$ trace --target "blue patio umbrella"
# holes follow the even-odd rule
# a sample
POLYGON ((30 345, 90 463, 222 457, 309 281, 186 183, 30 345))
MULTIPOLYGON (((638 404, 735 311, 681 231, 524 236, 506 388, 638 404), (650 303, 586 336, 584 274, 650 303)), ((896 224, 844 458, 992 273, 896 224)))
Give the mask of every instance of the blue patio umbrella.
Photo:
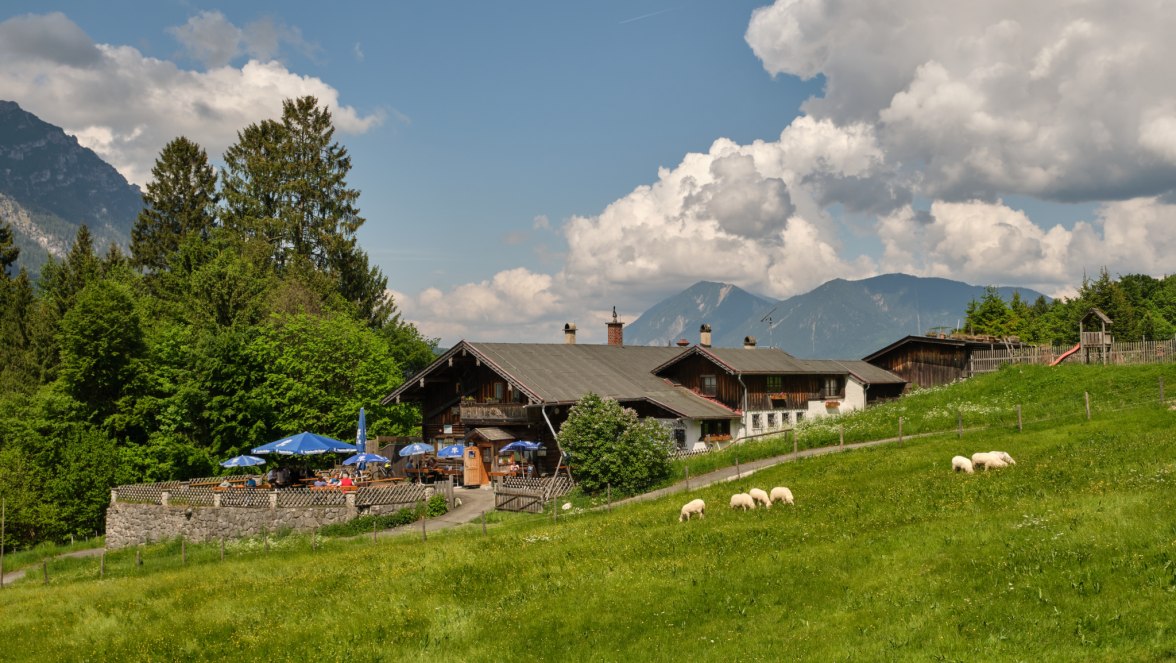
MULTIPOLYGON (((362 406, 359 413, 359 417, 355 444, 358 451, 358 455, 363 455, 366 451, 366 438, 367 440, 366 427, 365 411, 362 406)), ((360 461, 359 469, 365 469, 365 465, 367 461, 360 461)))
POLYGON ((438 458, 463 458, 465 451, 465 445, 458 443, 440 449, 436 454, 438 458))
POLYGON ((266 463, 265 459, 249 455, 241 455, 229 459, 220 463, 220 466, 228 468, 239 467, 243 467, 259 465, 266 463))
POLYGON ((328 437, 307 432, 304 432, 252 449, 253 454, 263 454, 276 453, 282 455, 315 455, 327 453, 354 453, 358 451, 356 447, 341 441, 328 437))
POLYGON ((535 451, 542 448, 542 444, 537 442, 520 440, 507 444, 499 450, 500 454, 510 453, 516 451, 535 451))
POLYGON ((343 461, 343 465, 354 465, 364 463, 385 463, 389 461, 389 459, 381 455, 372 453, 362 453, 351 456, 343 461))
POLYGON ((406 446, 398 452, 398 455, 402 457, 420 455, 434 452, 431 446, 418 442, 406 446))

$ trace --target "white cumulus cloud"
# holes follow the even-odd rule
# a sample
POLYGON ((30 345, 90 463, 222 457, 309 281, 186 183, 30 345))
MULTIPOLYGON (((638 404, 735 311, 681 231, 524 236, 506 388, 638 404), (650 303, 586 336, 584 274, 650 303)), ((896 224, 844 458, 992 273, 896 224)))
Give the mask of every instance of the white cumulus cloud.
MULTIPOLYGON (((14 17, 0 24, 0 98, 18 101, 23 108, 77 136, 82 144, 92 149, 134 183, 143 185, 150 179, 150 170, 163 145, 180 134, 197 142, 216 160, 236 138, 236 132, 254 121, 280 116, 282 99, 311 94, 331 109, 336 127, 346 133, 362 133, 382 121, 382 113, 364 114, 340 103, 338 91, 318 78, 298 75, 276 61, 249 60, 240 66, 223 65, 200 71, 184 69, 169 61, 148 57, 133 47, 93 43, 77 25, 60 13, 14 17)), ((227 21, 202 15, 216 24, 202 29, 210 59, 222 59, 208 33, 225 29, 227 21)), ((197 36, 191 35, 189 45, 197 44, 197 36)))

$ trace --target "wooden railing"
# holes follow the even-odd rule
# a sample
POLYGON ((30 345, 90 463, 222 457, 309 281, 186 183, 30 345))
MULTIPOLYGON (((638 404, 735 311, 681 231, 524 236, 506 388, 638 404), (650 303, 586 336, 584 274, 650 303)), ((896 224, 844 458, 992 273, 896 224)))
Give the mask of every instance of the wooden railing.
MULTIPOLYGON (((1159 341, 1115 342, 1105 354, 1100 347, 1090 348, 1089 354, 1083 349, 1064 359, 1066 363, 1117 364, 1148 364, 1176 362, 1176 340, 1159 341)), ((1006 364, 1048 365, 1072 348, 1061 346, 1026 346, 1012 349, 977 350, 972 353, 970 368, 972 374, 991 372, 1006 364)))

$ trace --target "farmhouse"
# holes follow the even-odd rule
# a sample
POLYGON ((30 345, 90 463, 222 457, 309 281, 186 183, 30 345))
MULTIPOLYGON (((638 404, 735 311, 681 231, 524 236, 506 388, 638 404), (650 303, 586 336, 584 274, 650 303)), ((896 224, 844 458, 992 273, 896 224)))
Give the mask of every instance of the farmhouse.
MULTIPOLYGON (((959 379, 970 377, 973 373, 971 363, 973 353, 980 350, 992 350, 1009 347, 1010 343, 994 339, 977 340, 951 337, 909 335, 865 357, 863 361, 900 377, 908 383, 926 388, 950 383, 959 379)), ((1020 347, 1021 343, 1013 342, 1016 347, 1020 347)))
POLYGON ((535 458, 539 474, 556 472, 561 456, 555 438, 571 406, 588 392, 615 399, 641 416, 659 419, 670 427, 680 450, 696 450, 717 443, 783 430, 807 416, 822 416, 861 408, 877 399, 898 396, 906 384, 900 378, 861 361, 801 361, 779 350, 755 348, 753 339, 742 349, 710 349, 709 328, 704 325, 700 344, 693 347, 625 346, 621 324, 613 314, 606 345, 576 344, 574 324, 565 325, 563 344, 460 342, 384 398, 383 403, 408 402, 418 404, 422 413, 422 433, 425 443, 437 447, 458 442, 466 443, 465 483, 486 483, 500 471, 498 450, 516 440, 541 442, 535 458))

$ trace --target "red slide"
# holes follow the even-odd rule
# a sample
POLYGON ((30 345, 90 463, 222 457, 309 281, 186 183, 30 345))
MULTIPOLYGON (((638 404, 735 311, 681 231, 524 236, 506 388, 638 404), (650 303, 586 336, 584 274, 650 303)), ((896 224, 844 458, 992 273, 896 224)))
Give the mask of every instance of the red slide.
POLYGON ((1078 343, 1070 349, 1062 354, 1052 362, 1048 366, 1055 366, 1060 363, 1073 354, 1078 351, 1081 347, 1081 343, 1078 343))

